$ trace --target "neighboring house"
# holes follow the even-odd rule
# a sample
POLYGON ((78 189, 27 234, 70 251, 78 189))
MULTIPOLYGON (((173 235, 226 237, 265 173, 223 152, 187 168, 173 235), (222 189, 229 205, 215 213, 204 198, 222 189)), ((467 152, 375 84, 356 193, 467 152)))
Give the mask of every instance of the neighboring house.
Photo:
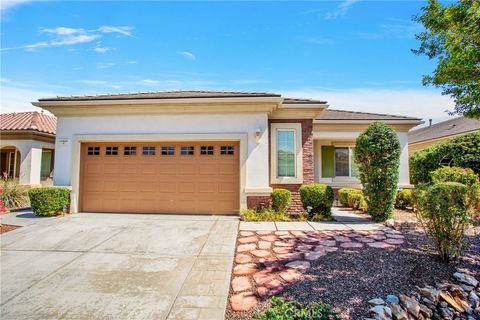
POLYGON ((470 119, 463 117, 456 118, 435 124, 431 124, 431 120, 429 126, 410 131, 408 136, 409 146, 409 152, 410 154, 424 149, 436 143, 445 141, 454 137, 478 131, 480 131, 480 120, 470 119))
POLYGON ((39 112, 19 112, 17 113, 8 113, 0 114, 1 167, 1 174, 18 180, 20 184, 33 185, 51 185, 53 181, 54 152, 55 146, 56 117, 39 112))
POLYGON ((409 185, 407 131, 422 122, 418 118, 329 110, 326 101, 283 98, 280 94, 263 93, 187 91, 45 98, 32 103, 55 114, 58 119, 56 146, 56 159, 55 184, 72 187, 72 211, 103 212, 227 213, 238 213, 240 208, 252 208, 269 201, 272 188, 286 188, 292 191, 291 213, 302 211, 298 189, 301 185, 316 182, 326 183, 335 187, 360 185, 352 158, 352 153, 356 137, 373 121, 384 121, 397 131, 401 144, 400 186, 409 185))

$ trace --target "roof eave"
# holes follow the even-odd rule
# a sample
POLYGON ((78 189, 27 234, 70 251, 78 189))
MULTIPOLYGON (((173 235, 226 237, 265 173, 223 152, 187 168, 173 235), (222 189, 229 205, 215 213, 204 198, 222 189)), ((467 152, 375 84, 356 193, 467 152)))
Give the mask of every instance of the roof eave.
POLYGON ((316 119, 315 118, 314 123, 323 124, 369 124, 373 122, 383 122, 389 124, 406 124, 419 125, 424 123, 424 121, 420 119, 363 119, 359 120, 345 119, 330 119, 332 120, 326 119, 316 119))

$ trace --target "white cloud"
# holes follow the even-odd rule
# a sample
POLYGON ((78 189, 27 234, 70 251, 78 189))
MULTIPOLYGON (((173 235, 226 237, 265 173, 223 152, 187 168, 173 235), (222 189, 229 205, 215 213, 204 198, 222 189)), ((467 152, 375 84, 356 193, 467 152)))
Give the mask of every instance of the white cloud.
POLYGON ((13 112, 39 110, 30 103, 40 98, 45 97, 51 97, 59 94, 47 91, 43 91, 40 89, 20 88, 12 86, 6 86, 2 85, 0 89, 1 112, 13 112))
POLYGON ((104 33, 116 33, 131 37, 133 36, 133 27, 129 26, 104 26, 106 25, 99 27, 97 30, 104 33))
POLYGON ((384 24, 380 25, 380 28, 387 37, 392 37, 398 39, 407 39, 414 38, 415 34, 420 33, 424 28, 419 24, 411 21, 399 19, 389 19, 389 23, 384 24))
POLYGON ((24 3, 31 2, 31 0, 4 0, 0 1, 0 12, 2 12, 2 13, 8 9, 9 9, 24 3))
POLYGON ((85 30, 81 28, 58 27, 54 28, 42 28, 44 27, 40 28, 40 32, 45 33, 50 33, 58 35, 66 36, 68 35, 77 34, 81 33, 81 34, 85 33, 85 30))
POLYGON ((127 64, 136 64, 137 62, 138 61, 130 60, 132 61, 127 61, 127 64))
POLYGON ((432 118, 438 120, 448 118, 448 114, 446 110, 453 110, 454 104, 453 100, 449 97, 440 95, 440 93, 427 90, 422 90, 364 89, 346 89, 342 90, 320 89, 311 89, 292 91, 283 91, 281 95, 289 97, 311 98, 328 101, 331 109, 335 109, 377 113, 410 116, 426 119, 432 118))
POLYGON ((184 57, 191 60, 196 60, 196 56, 192 53, 187 51, 181 51, 183 52, 179 52, 177 53, 184 57))
POLYGON ((110 48, 102 47, 96 46, 98 47, 96 47, 92 50, 98 53, 105 53, 111 50, 110 48))
POLYGON ((344 16, 353 5, 354 4, 360 0, 343 0, 337 7, 335 11, 333 11, 325 13, 324 18, 328 20, 333 19, 344 16))
POLYGON ((115 89, 119 89, 122 88, 122 85, 114 83, 111 83, 104 80, 77 80, 76 82, 78 83, 87 85, 92 86, 98 86, 115 89))
POLYGON ((112 63, 108 62, 108 63, 103 62, 99 62, 98 64, 97 62, 96 68, 99 69, 105 69, 110 68, 116 65, 114 64, 116 63, 112 63))
POLYGON ((139 82, 142 84, 149 85, 157 85, 161 82, 159 80, 147 79, 143 79, 139 82))

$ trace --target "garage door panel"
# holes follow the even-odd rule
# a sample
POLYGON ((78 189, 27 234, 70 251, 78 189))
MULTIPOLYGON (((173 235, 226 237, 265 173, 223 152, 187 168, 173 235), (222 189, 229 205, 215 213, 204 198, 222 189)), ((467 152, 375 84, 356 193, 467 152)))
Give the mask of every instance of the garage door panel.
POLYGON ((174 213, 234 213, 239 211, 239 175, 238 142, 166 143, 147 143, 151 146, 156 146, 156 155, 142 155, 143 143, 108 143, 90 143, 82 144, 81 189, 80 210, 95 212, 139 212, 174 213), (224 145, 234 145, 235 155, 220 155, 220 147, 224 145), (181 145, 194 146, 194 155, 180 155, 181 145), (214 155, 199 154, 201 145, 214 146, 214 155), (173 146, 175 150, 174 155, 161 155, 161 145, 168 146, 173 146), (136 146, 137 155, 124 155, 124 146, 136 146), (101 146, 99 155, 88 155, 87 150, 89 146, 101 146), (117 147, 117 154, 106 155, 106 146, 117 147))

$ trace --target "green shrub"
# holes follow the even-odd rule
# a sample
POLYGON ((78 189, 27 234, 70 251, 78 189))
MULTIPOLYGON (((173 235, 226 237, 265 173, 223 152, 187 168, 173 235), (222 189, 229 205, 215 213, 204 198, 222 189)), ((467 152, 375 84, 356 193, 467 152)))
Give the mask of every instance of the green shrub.
POLYGON ((303 221, 307 219, 304 215, 296 216, 291 216, 281 212, 276 211, 272 209, 265 208, 261 210, 257 211, 253 209, 242 209, 240 214, 244 219, 246 221, 253 221, 257 222, 264 221, 303 221))
POLYGON ((0 194, 0 200, 6 208, 10 209, 14 209, 25 208, 30 206, 28 195, 29 186, 20 185, 16 180, 11 178, 6 177, 0 179, 0 188, 2 191, 0 194))
POLYGON ((291 201, 291 193, 289 190, 278 188, 279 189, 274 189, 271 195, 272 199, 272 205, 273 209, 279 212, 284 213, 285 213, 288 208, 289 208, 291 201))
POLYGON ((348 188, 343 188, 338 190, 340 204, 341 204, 344 206, 349 206, 349 195, 352 194, 360 194, 362 193, 360 189, 348 188))
POLYGON ((456 182, 464 184, 468 186, 471 186, 479 184, 479 179, 478 175, 474 173, 472 169, 467 168, 455 167, 450 167, 446 166, 435 170, 430 173, 431 180, 433 183, 444 182, 456 182))
POLYGON ((276 297, 271 297, 271 307, 265 311, 262 315, 255 317, 259 320, 309 320, 313 319, 318 320, 335 320, 340 319, 339 315, 332 310, 331 306, 322 302, 314 302, 306 304, 302 304, 296 301, 284 301, 276 297))
POLYGON ((364 197, 362 193, 351 193, 353 194, 349 194, 349 199, 348 197, 349 205, 349 206, 355 210, 357 210, 361 209, 362 205, 365 202, 364 197))
POLYGON ((455 182, 440 182, 420 188, 415 193, 415 200, 418 207, 417 215, 427 234, 432 238, 439 253, 440 257, 443 261, 450 261, 457 260, 466 244, 465 236, 465 232, 472 221, 474 208, 471 197, 471 192, 469 187, 463 184, 455 182))
POLYGON ((475 173, 480 175, 480 132, 476 132, 453 138, 445 142, 433 145, 426 149, 417 152, 411 155, 409 163, 411 180, 413 184, 417 185, 431 181, 430 171, 431 172, 447 164, 447 165, 472 169, 475 173))
POLYGON ((30 199, 31 206, 34 213, 41 216, 54 216, 62 213, 65 208, 69 205, 70 197, 70 190, 66 188, 47 187, 45 188, 39 188, 31 189, 28 194, 30 199))
POLYGON ((357 138, 354 156, 359 169, 360 179, 362 183, 364 196, 368 206, 368 213, 377 221, 384 221, 391 217, 399 178, 399 171, 400 155, 401 151, 399 139, 395 131, 383 123, 378 122, 374 122, 357 138))
POLYGON ((405 209, 408 207, 413 207, 413 190, 409 189, 405 189, 397 192, 396 198, 395 201, 395 208, 400 209, 405 209))
POLYGON ((322 184, 309 184, 307 185, 302 185, 299 190, 303 207, 308 211, 308 207, 311 207, 309 214, 310 217, 315 214, 319 213, 325 216, 331 216, 331 208, 333 204, 334 198, 334 194, 333 189, 329 186, 322 184))

